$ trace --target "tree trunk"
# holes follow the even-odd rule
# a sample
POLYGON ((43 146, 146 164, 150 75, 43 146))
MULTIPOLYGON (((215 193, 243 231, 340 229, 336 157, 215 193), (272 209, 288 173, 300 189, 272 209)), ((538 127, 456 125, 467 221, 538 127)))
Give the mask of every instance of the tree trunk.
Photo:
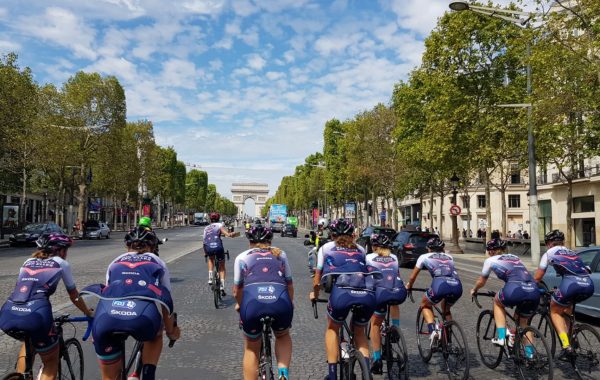
POLYGON ((430 198, 429 217, 429 228, 432 233, 433 231, 433 209, 434 211, 433 203, 435 194, 433 190, 433 183, 430 187, 430 193, 431 197, 430 198))
POLYGON ((117 229, 118 217, 118 210, 117 205, 116 196, 113 195, 112 197, 113 207, 113 224, 112 229, 117 229))
POLYGON ((86 194, 87 186, 85 182, 86 178, 85 171, 85 165, 81 163, 80 170, 80 182, 78 185, 79 189, 78 198, 77 196, 78 202, 78 217, 82 225, 87 220, 85 210, 86 212, 86 194))
POLYGON ((491 238, 492 223, 491 222, 491 204, 490 200, 491 194, 489 174, 486 169, 485 176, 485 190, 486 212, 486 231, 485 238, 488 242, 491 238))
POLYGON ((444 207, 443 209, 444 203, 444 196, 443 187, 439 194, 440 196, 439 215, 439 221, 438 219, 439 227, 438 233, 440 237, 441 239, 443 235, 443 224, 444 226, 443 219, 443 215, 444 207))
POLYGON ((507 231, 507 219, 506 212, 507 214, 506 194, 506 190, 504 186, 503 185, 500 189, 501 201, 501 213, 502 211, 501 220, 501 232, 503 237, 509 237, 506 235, 507 231))
POLYGON ((378 205, 376 192, 377 191, 373 190, 372 195, 372 199, 373 203, 372 208, 372 215, 371 215, 373 222, 372 224, 380 224, 380 221, 378 209, 378 205))
POLYGON ((565 239, 566 237, 565 245, 570 248, 575 248, 575 242, 573 238, 573 221, 572 217, 573 197, 573 184, 572 179, 569 178, 567 181, 567 209, 566 222, 567 226, 565 239))
POLYGON ((27 200, 27 186, 28 176, 27 172, 25 168, 23 168, 22 171, 22 193, 20 201, 20 213, 21 215, 19 219, 20 227, 22 227, 26 224, 27 200))

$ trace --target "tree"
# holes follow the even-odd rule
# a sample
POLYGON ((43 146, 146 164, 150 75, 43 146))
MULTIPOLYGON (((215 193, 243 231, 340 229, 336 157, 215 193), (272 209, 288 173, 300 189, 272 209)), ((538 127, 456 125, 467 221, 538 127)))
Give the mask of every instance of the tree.
POLYGON ((194 169, 187 173, 186 186, 186 207, 198 211, 205 211, 207 197, 208 183, 208 177, 206 172, 194 169))

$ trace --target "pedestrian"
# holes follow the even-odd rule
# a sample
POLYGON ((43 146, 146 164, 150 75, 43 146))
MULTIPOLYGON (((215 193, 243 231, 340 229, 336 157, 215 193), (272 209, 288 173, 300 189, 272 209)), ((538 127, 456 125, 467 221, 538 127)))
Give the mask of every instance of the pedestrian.
POLYGON ((439 235, 439 231, 437 225, 434 229, 434 233, 438 235, 439 235))
POLYGON ((466 229, 463 228, 462 233, 463 238, 466 238, 467 237, 467 233, 466 229))
POLYGON ((473 232, 471 228, 469 231, 469 238, 472 238, 473 236, 473 232))
POLYGON ((477 238, 481 238, 482 232, 483 231, 479 228, 477 231, 477 238))
POLYGON ((518 230, 515 237, 518 239, 523 239, 523 235, 521 231, 522 230, 518 230))
POLYGON ((530 239, 530 237, 527 231, 525 230, 524 229, 523 235, 523 239, 530 239))

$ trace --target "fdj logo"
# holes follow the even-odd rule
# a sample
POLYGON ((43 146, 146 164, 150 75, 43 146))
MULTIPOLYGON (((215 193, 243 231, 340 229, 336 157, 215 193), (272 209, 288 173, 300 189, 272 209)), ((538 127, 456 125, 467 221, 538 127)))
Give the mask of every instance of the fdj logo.
POLYGON ((275 291, 275 287, 273 286, 260 286, 262 287, 258 287, 258 293, 265 294, 263 293, 273 294, 275 291))
POLYGON ((135 308, 136 304, 134 301, 126 301, 120 300, 116 300, 112 302, 112 306, 115 308, 123 308, 130 309, 130 310, 135 308))

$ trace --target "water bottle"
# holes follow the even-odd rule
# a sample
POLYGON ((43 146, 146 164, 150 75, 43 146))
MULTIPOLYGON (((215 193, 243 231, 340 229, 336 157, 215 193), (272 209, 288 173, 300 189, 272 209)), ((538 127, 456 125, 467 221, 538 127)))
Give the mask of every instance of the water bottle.
POLYGON ((349 343, 344 340, 342 340, 340 344, 341 351, 341 355, 342 359, 348 359, 350 356, 349 352, 350 350, 349 343))

